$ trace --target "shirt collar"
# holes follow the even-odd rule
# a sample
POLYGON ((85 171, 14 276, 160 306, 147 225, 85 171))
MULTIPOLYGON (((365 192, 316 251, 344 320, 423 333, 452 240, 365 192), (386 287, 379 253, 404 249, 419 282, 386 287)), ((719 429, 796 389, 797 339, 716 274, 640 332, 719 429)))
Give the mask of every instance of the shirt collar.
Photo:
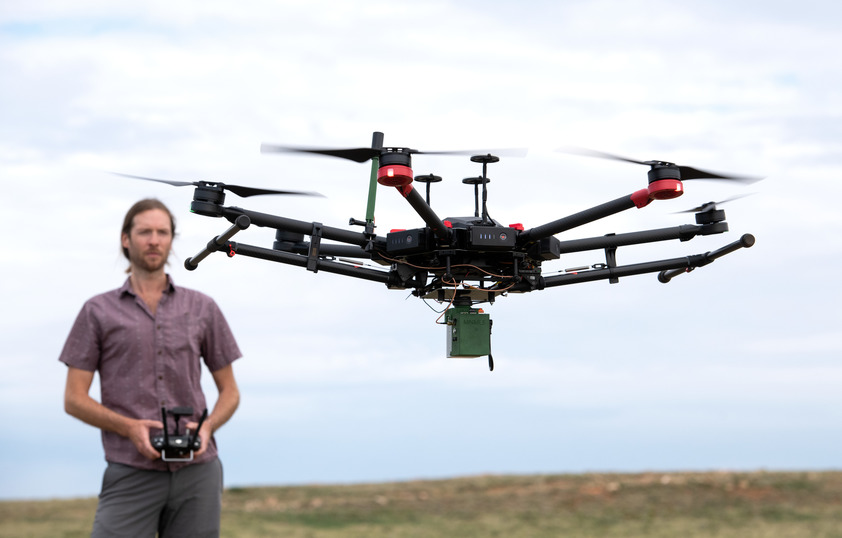
MULTIPOLYGON (((128 294, 134 296, 136 295, 131 286, 130 279, 128 276, 118 291, 121 295, 128 294)), ((165 289, 164 288, 164 293, 169 294, 175 292, 176 288, 172 279, 171 275, 167 273, 166 275, 167 279, 167 285, 165 289)))

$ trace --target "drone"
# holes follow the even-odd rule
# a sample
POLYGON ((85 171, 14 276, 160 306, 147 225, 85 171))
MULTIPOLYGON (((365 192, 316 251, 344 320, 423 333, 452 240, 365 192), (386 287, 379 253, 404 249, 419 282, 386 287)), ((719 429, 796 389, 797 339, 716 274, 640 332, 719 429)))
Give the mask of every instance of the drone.
POLYGON ((227 220, 231 225, 225 232, 211 239, 198 254, 185 260, 185 267, 192 271, 211 253, 222 252, 300 267, 314 273, 323 272, 379 283, 391 290, 408 290, 412 296, 446 305, 437 322, 447 326, 447 357, 468 358, 488 356, 492 371, 491 336, 492 319, 477 305, 494 302, 499 297, 600 280, 618 283, 620 278, 654 272, 662 283, 706 265, 727 254, 755 245, 754 235, 747 234, 717 250, 686 256, 619 266, 616 254, 619 247, 673 240, 685 242, 697 237, 729 232, 724 211, 717 206, 724 202, 710 202, 688 211, 695 213, 695 224, 580 239, 562 240, 557 235, 632 208, 644 208, 654 201, 677 198, 684 193, 683 181, 701 179, 752 182, 762 178, 710 172, 661 160, 643 161, 591 150, 564 149, 570 153, 623 161, 649 167, 647 187, 596 206, 528 229, 519 223, 505 225, 490 217, 488 210, 488 166, 498 162, 505 151, 421 151, 409 148, 384 146, 384 134, 373 132, 371 147, 325 148, 261 144, 261 153, 300 153, 338 158, 360 163, 372 162, 365 219, 350 218, 347 229, 224 205, 226 190, 241 197, 270 194, 287 195, 318 195, 312 192, 259 189, 211 181, 183 182, 136 176, 129 177, 195 188, 190 210, 199 215, 227 220), (426 154, 470 155, 470 161, 481 166, 481 175, 461 180, 474 187, 474 215, 441 218, 430 205, 431 186, 443 179, 433 174, 413 175, 412 156, 426 154), (391 230, 384 235, 376 234, 374 210, 378 186, 394 188, 424 222, 424 227, 391 230), (542 266, 570 253, 601 250, 605 257, 597 264, 567 269, 545 276, 542 266), (272 248, 234 242, 231 237, 253 225, 277 230, 272 248), (415 185, 424 184, 425 196, 415 185))

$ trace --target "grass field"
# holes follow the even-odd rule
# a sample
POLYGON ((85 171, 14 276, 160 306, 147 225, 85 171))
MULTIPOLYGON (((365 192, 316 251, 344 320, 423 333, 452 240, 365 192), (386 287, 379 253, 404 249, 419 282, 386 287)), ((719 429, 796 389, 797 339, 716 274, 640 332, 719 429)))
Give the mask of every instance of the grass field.
MULTIPOLYGON (((842 537, 842 472, 765 472, 743 473, 718 472, 712 473, 673 473, 506 476, 484 476, 444 480, 360 485, 236 488, 225 490, 222 517, 223 536, 240 537, 523 537, 759 537, 790 538, 842 537)), ((4 537, 88 537, 97 499, 0 502, 0 535, 4 537)))

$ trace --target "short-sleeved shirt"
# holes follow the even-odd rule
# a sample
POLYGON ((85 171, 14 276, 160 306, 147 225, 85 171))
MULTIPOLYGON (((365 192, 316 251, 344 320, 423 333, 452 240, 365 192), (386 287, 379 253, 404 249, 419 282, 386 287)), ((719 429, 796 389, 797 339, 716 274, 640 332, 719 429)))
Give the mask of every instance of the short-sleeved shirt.
MULTIPOLYGON (((128 278, 122 287, 91 298, 83 306, 72 328, 59 359, 67 365, 84 370, 99 372, 101 388, 101 404, 124 416, 139 419, 162 420, 161 408, 188 406, 194 408, 194 416, 180 419, 179 432, 184 434, 184 425, 190 421, 198 421, 207 405, 201 387, 201 358, 212 373, 227 366, 241 356, 229 326, 215 302, 203 293, 174 285, 168 274, 168 283, 154 314, 134 292, 128 278)), ((174 470, 187 464, 149 460, 139 453, 130 440, 114 432, 102 431, 102 439, 107 461, 149 470, 174 470)), ((210 461, 217 456, 216 442, 211 438, 207 451, 189 463, 210 461)), ((170 433, 175 428, 175 417, 167 416, 167 423, 170 433)))

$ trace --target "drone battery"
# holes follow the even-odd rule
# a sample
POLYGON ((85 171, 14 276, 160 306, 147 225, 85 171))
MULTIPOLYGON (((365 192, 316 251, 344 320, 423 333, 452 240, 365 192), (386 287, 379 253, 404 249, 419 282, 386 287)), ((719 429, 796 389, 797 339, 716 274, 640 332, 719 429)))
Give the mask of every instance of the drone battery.
POLYGON ((418 229, 393 231, 387 234, 387 252, 391 254, 412 254, 428 250, 426 230, 422 228, 418 229))
POLYGON ((470 228, 470 246, 474 248, 480 247, 484 250, 491 250, 498 249, 503 250, 512 249, 516 243, 517 230, 507 227, 479 226, 474 226, 470 228))
POLYGON ((446 312, 446 321, 448 329, 447 340, 447 358, 473 358, 490 354, 490 335, 491 327, 490 316, 477 309, 466 307, 453 307, 446 312))
POLYGON ((548 238, 543 238, 538 242, 530 253, 532 255, 537 258, 541 258, 543 260, 552 260, 560 258, 560 241, 554 237, 546 237, 548 238))

